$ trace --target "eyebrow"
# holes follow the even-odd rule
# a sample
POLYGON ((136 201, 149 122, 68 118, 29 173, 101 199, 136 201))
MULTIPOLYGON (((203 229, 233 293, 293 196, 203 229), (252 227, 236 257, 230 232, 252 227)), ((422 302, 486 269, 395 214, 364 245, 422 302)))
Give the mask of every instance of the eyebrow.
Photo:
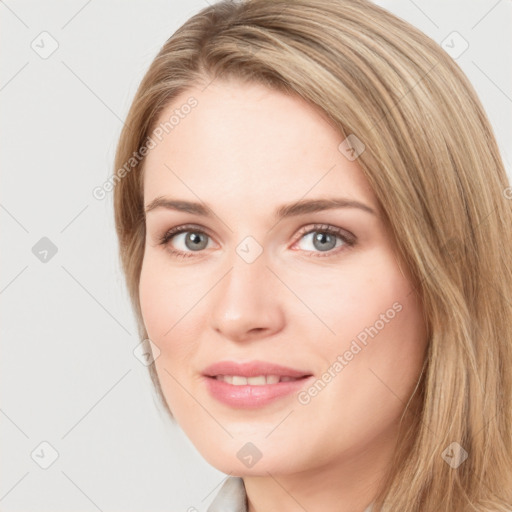
MULTIPOLYGON (((357 208, 370 214, 377 215, 376 211, 369 206, 356 200, 352 200, 347 198, 322 198, 318 199, 313 199, 301 200, 291 203, 279 206, 274 213, 274 219, 280 219, 337 208, 357 208)), ((152 200, 145 208, 145 213, 161 208, 189 213, 211 218, 215 216, 214 212, 207 204, 182 200, 176 200, 160 196, 152 200)))

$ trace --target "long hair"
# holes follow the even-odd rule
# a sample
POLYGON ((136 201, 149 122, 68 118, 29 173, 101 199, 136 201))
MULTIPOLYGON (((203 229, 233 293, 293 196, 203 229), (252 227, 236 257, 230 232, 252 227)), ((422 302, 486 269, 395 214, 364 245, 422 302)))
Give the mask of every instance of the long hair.
MULTIPOLYGON (((423 304, 428 330, 428 344, 424 367, 417 389, 420 405, 415 423, 400 438, 386 483, 375 502, 374 511, 405 512, 503 512, 512 510, 512 202, 508 180, 491 125, 471 84, 455 62, 436 43, 413 26, 366 0, 224 0, 205 8, 188 20, 166 41, 141 82, 130 109, 117 148, 113 178, 115 222, 119 243, 119 255, 142 341, 148 343, 139 301, 139 282, 145 242, 143 187, 144 157, 160 114, 176 96, 194 85, 225 79, 256 82, 284 93, 298 95, 325 112, 344 139, 361 141, 366 149, 356 158, 382 207, 397 243, 397 255, 410 271, 423 304)), ((161 402, 171 417, 153 365, 148 369, 161 402)))

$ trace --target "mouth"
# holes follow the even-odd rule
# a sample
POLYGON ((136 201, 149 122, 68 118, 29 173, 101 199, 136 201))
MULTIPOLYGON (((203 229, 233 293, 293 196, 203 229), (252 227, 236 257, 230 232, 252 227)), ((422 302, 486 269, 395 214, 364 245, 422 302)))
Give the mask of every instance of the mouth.
POLYGON ((310 372, 265 362, 257 361, 242 363, 225 361, 214 364, 204 370, 203 375, 208 390, 212 397, 224 404, 234 408, 252 408, 261 407, 275 401, 280 398, 282 399, 300 390, 314 375, 310 372))
POLYGON ((306 376, 311 376, 311 372, 263 361, 236 362, 234 361, 220 361, 209 366, 202 371, 203 375, 207 377, 219 378, 235 385, 257 385, 274 384, 283 381, 287 381, 302 378, 306 376), (252 379, 252 382, 245 382, 244 380, 252 379), (262 379, 265 378, 265 383, 262 379))
POLYGON ((291 382, 307 378, 311 375, 305 375, 301 377, 295 377, 279 375, 262 375, 249 377, 237 375, 217 375, 208 377, 211 378, 228 383, 228 384, 236 386, 246 386, 244 385, 258 386, 273 385, 282 382, 291 382))

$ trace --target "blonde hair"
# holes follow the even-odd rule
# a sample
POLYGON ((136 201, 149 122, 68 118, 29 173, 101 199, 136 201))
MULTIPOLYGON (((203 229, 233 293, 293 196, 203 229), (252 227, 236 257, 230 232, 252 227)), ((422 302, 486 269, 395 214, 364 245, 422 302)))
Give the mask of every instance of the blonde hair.
MULTIPOLYGON (((421 402, 412 427, 401 435, 387 481, 375 503, 374 511, 417 512, 508 511, 512 503, 512 307, 512 209, 506 193, 508 181, 491 126, 472 86, 458 66, 435 42, 406 22, 366 0, 249 0, 240 2, 222 1, 205 8, 182 25, 165 43, 145 75, 136 94, 119 141, 115 162, 114 209, 121 261, 142 340, 148 340, 141 313, 138 290, 145 243, 143 184, 144 158, 125 165, 147 141, 162 112, 177 95, 196 85, 229 78, 253 82, 304 98, 325 112, 344 138, 353 134, 366 145, 357 160, 382 206, 397 242, 398 256, 414 277, 415 289, 422 299, 428 330, 428 349, 416 396, 421 402), (456 468, 445 461, 446 450, 456 442, 469 454, 466 460, 456 468)), ((149 367, 156 391, 171 418, 153 364, 149 367)))

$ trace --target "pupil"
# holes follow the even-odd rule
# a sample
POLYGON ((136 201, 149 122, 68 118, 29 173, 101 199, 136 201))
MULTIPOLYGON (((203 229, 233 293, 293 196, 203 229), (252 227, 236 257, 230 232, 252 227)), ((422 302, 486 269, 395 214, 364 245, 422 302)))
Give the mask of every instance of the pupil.
POLYGON ((186 240, 187 244, 186 245, 188 246, 188 242, 192 242, 191 243, 193 247, 188 247, 189 248, 195 249, 200 248, 204 248, 202 247, 198 247, 200 246, 202 241, 201 238, 203 236, 197 233, 190 233, 186 240))
MULTIPOLYGON (((326 233, 318 233, 314 238, 314 242, 320 242, 321 244, 325 244, 327 239, 331 238, 331 243, 327 245, 327 249, 333 248, 334 246, 332 242, 334 239, 330 234, 326 233)), ((326 245, 321 245, 318 247, 316 247, 316 243, 315 246, 317 249, 326 249, 326 245)))

